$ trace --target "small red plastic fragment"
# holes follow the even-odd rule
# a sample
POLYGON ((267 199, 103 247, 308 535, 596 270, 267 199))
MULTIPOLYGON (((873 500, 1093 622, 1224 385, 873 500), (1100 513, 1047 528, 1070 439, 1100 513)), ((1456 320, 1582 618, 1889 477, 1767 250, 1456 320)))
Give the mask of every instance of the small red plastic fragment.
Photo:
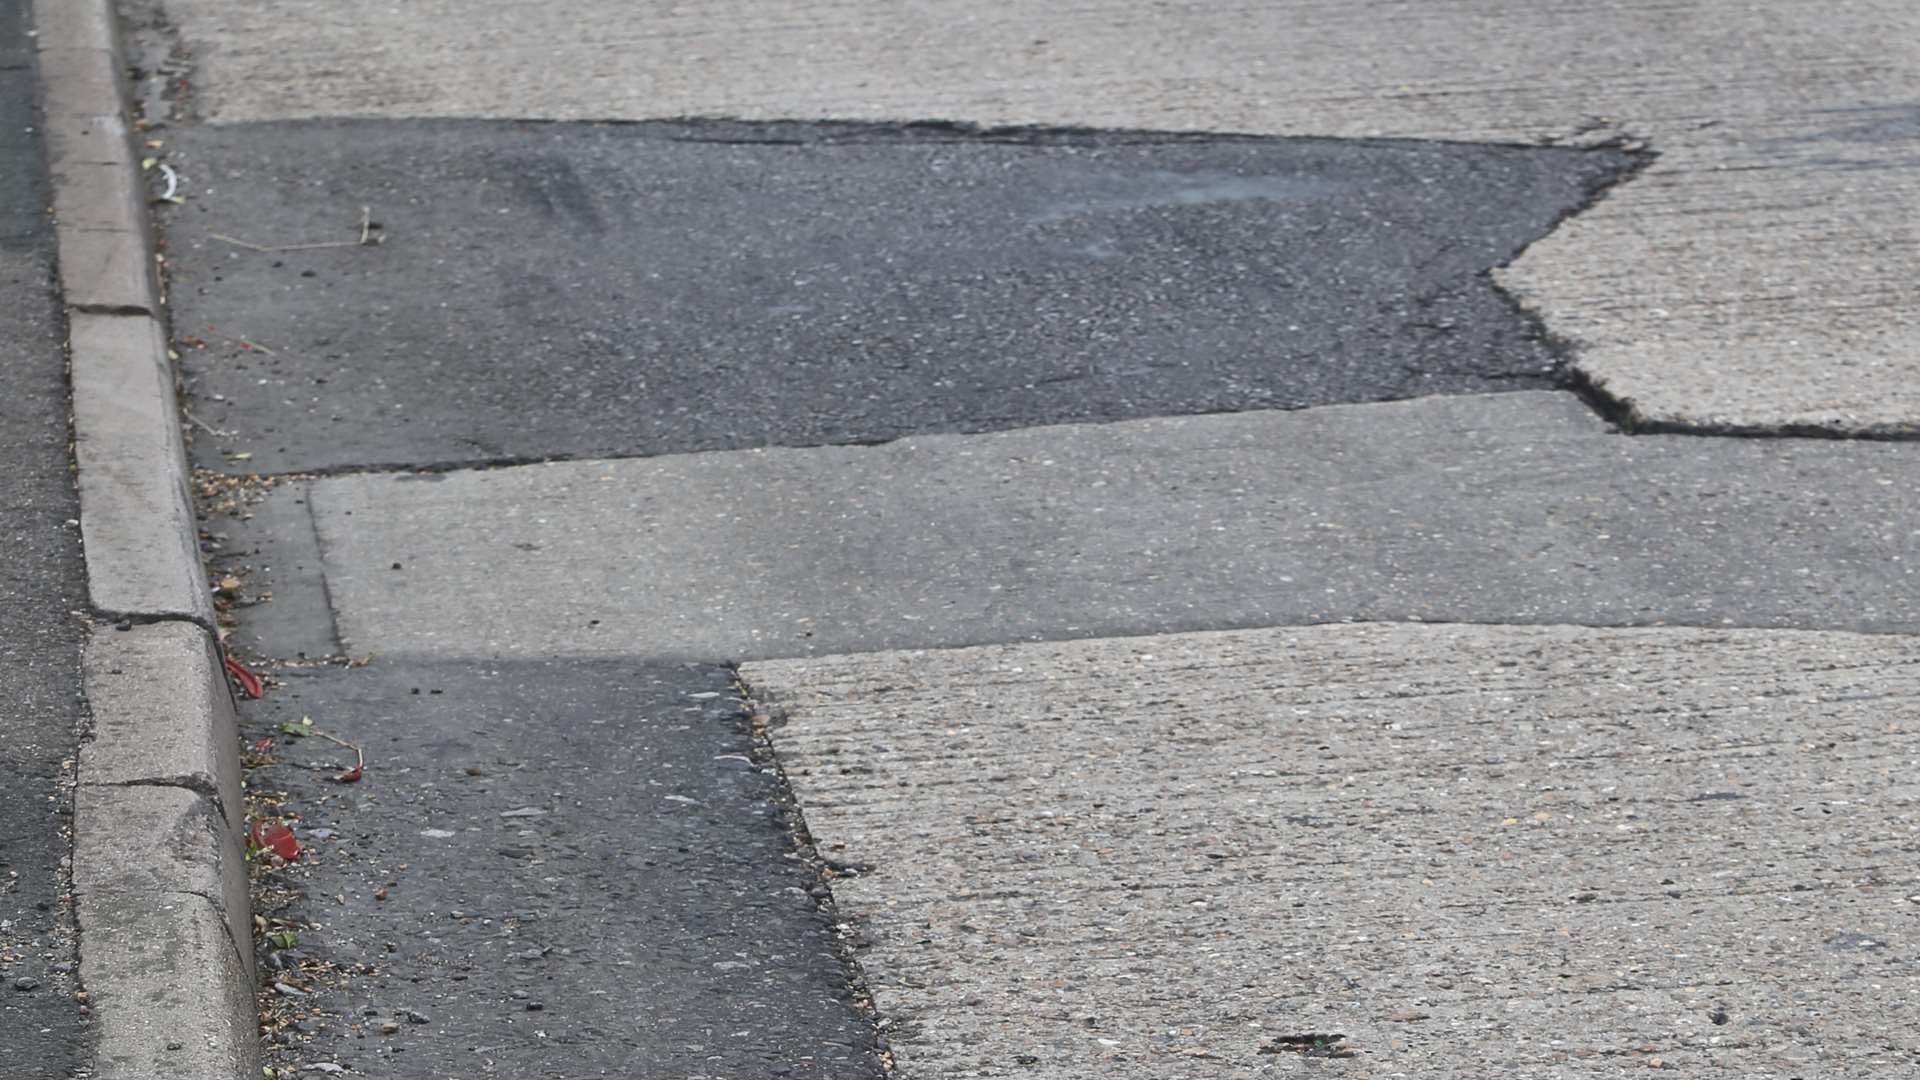
POLYGON ((249 837, 255 847, 272 851, 281 858, 290 861, 298 860, 301 852, 300 846, 291 829, 283 823, 270 823, 255 820, 249 829, 249 837))
POLYGON ((223 656, 223 666, 237 681, 244 695, 250 699, 260 699, 263 695, 264 689, 260 678, 232 656, 223 656))

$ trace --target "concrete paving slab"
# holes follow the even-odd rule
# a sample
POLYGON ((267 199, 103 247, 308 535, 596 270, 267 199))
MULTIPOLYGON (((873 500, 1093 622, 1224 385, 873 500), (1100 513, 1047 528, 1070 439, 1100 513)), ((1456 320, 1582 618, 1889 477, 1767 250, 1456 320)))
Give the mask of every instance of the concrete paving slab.
POLYGON ((743 658, 1360 619, 1544 623, 1780 626, 1920 630, 1920 447, 1901 444, 1615 436, 1571 395, 1519 393, 1371 405, 1054 427, 976 436, 922 436, 876 447, 749 451, 438 474, 354 475, 317 480, 308 486, 340 639, 349 653, 528 656, 608 655, 743 658))
POLYGON ((361 746, 367 758, 364 779, 351 785, 331 780, 354 756, 331 742, 279 736, 278 764, 253 770, 253 787, 283 793, 305 847, 300 861, 270 875, 267 897, 299 892, 291 907, 265 910, 302 926, 298 949, 267 954, 268 967, 323 961, 341 976, 316 975, 288 1015, 305 1029, 280 1030, 268 1056, 280 1068, 333 1061, 365 1077, 602 1076, 881 1078, 870 1025, 851 1005, 849 975, 835 948, 832 920, 808 893, 816 878, 794 855, 776 775, 762 768, 728 668, 628 660, 414 663, 384 656, 370 666, 281 668, 283 687, 243 708, 256 736, 309 716, 314 728, 361 746))
POLYGON ((1913 936, 1920 923, 1920 787, 1912 780, 1920 721, 1920 639, 1831 633, 1360 624, 747 663, 740 675, 771 710, 774 744, 820 852, 861 870, 832 883, 903 1076, 1184 1077, 1293 1074, 1600 1077, 1653 1068, 1695 1075, 1880 1077, 1920 1065, 1920 975, 1913 936))
POLYGON ((1487 275, 1632 168, 1638 159, 1616 150, 1042 132, 981 135, 939 126, 678 124, 604 126, 345 122, 182 129, 167 144, 190 201, 166 216, 174 333, 196 416, 231 436, 196 432, 195 461, 206 468, 273 473, 881 441, 908 434, 1556 387, 1563 356, 1487 275), (363 205, 381 226, 382 246, 354 247, 363 205), (298 252, 248 249, 331 239, 346 245, 298 252))

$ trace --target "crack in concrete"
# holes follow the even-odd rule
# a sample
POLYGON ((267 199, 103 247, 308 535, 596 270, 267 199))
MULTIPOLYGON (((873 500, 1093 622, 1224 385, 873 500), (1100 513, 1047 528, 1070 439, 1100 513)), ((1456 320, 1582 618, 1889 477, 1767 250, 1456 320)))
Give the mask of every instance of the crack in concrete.
POLYGON ((223 822, 226 817, 226 808, 214 781, 208 777, 192 775, 145 777, 136 779, 116 781, 80 781, 81 785, 96 788, 158 787, 183 789, 208 800, 223 822))

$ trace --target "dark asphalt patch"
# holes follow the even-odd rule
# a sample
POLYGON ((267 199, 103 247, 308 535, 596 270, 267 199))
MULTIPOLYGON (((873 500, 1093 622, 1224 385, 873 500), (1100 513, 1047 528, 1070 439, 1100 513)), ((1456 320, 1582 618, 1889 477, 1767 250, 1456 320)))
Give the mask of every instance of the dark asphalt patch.
POLYGON ((286 791, 303 857, 270 875, 261 914, 297 924, 290 951, 268 945, 263 971, 284 983, 270 1054, 281 1064, 337 1061, 357 1075, 391 1077, 500 1076, 879 1077, 872 1027, 854 1011, 830 918, 807 892, 816 883, 788 840, 778 778, 759 768, 727 667, 599 661, 424 663, 379 659, 367 667, 283 671, 286 685, 246 708, 250 739, 310 716, 314 729, 359 745, 367 757, 363 780, 347 785, 333 779, 354 753, 322 738, 277 736, 277 763, 251 772, 253 789, 286 791), (302 894, 281 908, 282 884, 302 894))
POLYGON ((66 782, 82 719, 80 653, 85 624, 72 614, 88 607, 78 530, 65 524, 79 515, 68 447, 64 331, 53 275, 53 240, 46 212, 49 195, 35 111, 35 74, 23 0, 0 0, 0 387, 0 623, 0 1033, 5 1033, 5 1075, 28 1080, 70 1077, 89 1060, 92 1041, 76 992, 72 907, 61 882, 60 863, 69 850, 65 829, 71 804, 66 782))
POLYGON ((1071 132, 975 132, 944 126, 667 123, 576 125, 483 122, 315 121, 177 130, 168 145, 189 201, 165 214, 175 328, 196 416, 196 461, 236 471, 283 472, 880 441, 913 434, 1552 387, 1562 358, 1486 275, 1633 169, 1626 151, 1430 143, 1071 132), (383 244, 357 247, 364 205, 383 244))

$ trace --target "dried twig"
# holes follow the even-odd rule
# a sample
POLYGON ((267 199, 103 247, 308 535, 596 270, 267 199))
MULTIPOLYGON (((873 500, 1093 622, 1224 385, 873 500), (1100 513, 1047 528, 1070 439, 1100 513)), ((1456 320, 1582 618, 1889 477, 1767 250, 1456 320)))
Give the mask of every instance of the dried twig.
POLYGON ((196 416, 190 411, 183 408, 182 413, 190 422, 217 438, 223 438, 227 437, 233 433, 214 428, 196 416))
POLYGON ((333 241, 277 245, 263 245, 221 233, 208 233, 209 238, 252 251, 263 253, 273 253, 368 246, 376 246, 381 243, 381 238, 373 233, 370 207, 362 205, 359 238, 355 240, 333 241))
POLYGON ((218 233, 209 233, 211 238, 236 246, 257 252, 268 253, 275 251, 275 248, 254 244, 250 242, 218 233))
POLYGON ((356 765, 338 775, 334 778, 341 782, 357 782, 363 774, 364 766, 364 754, 360 747, 330 734, 316 730, 311 733, 313 737, 321 738, 351 750, 356 754, 356 765))
POLYGON ((244 338, 227 338, 232 341, 251 351, 255 351, 267 355, 275 355, 275 351, 264 346, 244 338))

